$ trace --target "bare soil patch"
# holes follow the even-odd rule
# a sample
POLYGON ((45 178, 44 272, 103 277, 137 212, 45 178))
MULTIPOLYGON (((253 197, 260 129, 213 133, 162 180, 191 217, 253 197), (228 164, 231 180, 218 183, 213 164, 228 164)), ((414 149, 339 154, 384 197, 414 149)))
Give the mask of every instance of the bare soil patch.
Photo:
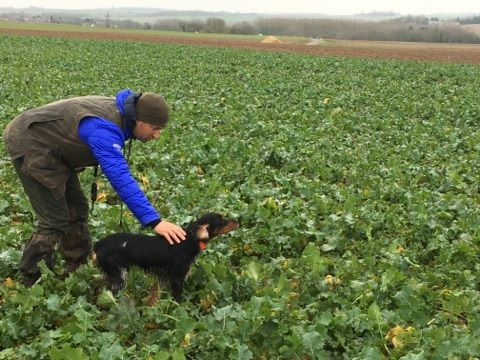
POLYGON ((401 43, 397 42, 349 41, 327 41, 315 46, 303 44, 284 43, 276 44, 263 43, 259 41, 226 39, 218 38, 208 38, 158 35, 110 32, 85 32, 17 29, 1 28, 0 33, 29 36, 47 36, 71 38, 82 38, 106 40, 117 40, 141 42, 150 42, 172 44, 179 44, 212 47, 246 49, 260 51, 267 51, 297 53, 320 56, 356 57, 378 59, 391 59, 440 62, 445 63, 455 63, 480 64, 480 45, 460 44, 401 43))
POLYGON ((462 25, 462 28, 468 31, 470 31, 478 35, 480 35, 480 24, 470 24, 466 25, 462 25))

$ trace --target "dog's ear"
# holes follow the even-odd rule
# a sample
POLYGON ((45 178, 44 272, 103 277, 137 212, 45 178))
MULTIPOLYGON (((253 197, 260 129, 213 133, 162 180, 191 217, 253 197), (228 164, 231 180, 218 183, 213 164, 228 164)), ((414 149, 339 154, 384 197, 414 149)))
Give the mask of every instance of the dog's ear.
POLYGON ((209 240, 209 234, 208 230, 209 224, 201 224, 203 225, 199 225, 198 229, 196 231, 196 238, 199 240, 209 240))
POLYGON ((215 235, 225 234, 230 232, 238 228, 239 226, 239 222, 234 220, 229 220, 226 225, 220 228, 216 229, 215 230, 215 235))

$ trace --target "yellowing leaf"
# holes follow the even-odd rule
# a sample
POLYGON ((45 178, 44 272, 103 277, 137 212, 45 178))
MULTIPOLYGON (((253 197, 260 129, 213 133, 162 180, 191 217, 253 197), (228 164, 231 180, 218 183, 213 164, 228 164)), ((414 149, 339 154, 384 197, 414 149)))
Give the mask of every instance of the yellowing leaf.
POLYGON ((107 198, 107 194, 105 193, 99 193, 97 196, 96 201, 101 202, 105 202, 107 198))
POLYGON ((396 326, 390 329, 385 337, 385 339, 390 340, 394 348, 402 348, 405 344, 407 338, 408 340, 408 335, 412 333, 415 329, 414 328, 410 326, 406 328, 403 327, 399 325, 396 326))
POLYGON ((141 179, 143 186, 148 186, 150 183, 148 178, 144 176, 142 176, 141 179))
POLYGON ((213 304, 213 297, 210 295, 209 294, 206 298, 202 298, 200 302, 200 306, 203 311, 205 311, 210 310, 213 304))
POLYGON ((269 197, 264 200, 264 205, 271 209, 276 210, 278 210, 279 207, 275 198, 273 197, 269 197))
POLYGON ((334 108, 331 112, 331 115, 337 115, 341 113, 342 113, 343 109, 339 107, 334 108))
POLYGON ((291 300, 298 299, 300 296, 300 294, 296 292, 290 292, 289 295, 289 300, 291 300))
POLYGON ((391 340, 395 337, 402 333, 404 331, 402 326, 398 325, 393 328, 390 329, 387 334, 385 338, 389 340, 391 340))
POLYGON ((182 346, 185 347, 189 347, 191 344, 191 334, 187 333, 184 337, 184 338, 182 342, 182 346))
POLYGON ((405 345, 404 344, 401 340, 398 340, 400 339, 396 336, 392 338, 391 341, 395 349, 396 348, 401 348, 405 345))
POLYGON ((248 255, 252 254, 253 250, 251 246, 248 244, 244 244, 242 248, 244 252, 248 255))
POLYGON ((15 286, 15 284, 14 280, 9 277, 8 277, 4 280, 4 284, 7 288, 11 288, 15 286))
POLYGON ((338 285, 341 283, 341 280, 332 275, 329 274, 325 276, 324 280, 325 284, 329 285, 330 289, 332 289, 332 290, 338 285))

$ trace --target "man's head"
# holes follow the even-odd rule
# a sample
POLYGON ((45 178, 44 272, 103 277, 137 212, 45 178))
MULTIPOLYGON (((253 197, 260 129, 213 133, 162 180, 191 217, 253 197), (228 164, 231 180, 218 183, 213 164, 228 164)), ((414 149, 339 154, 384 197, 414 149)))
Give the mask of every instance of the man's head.
POLYGON ((160 95, 153 93, 147 93, 142 94, 135 104, 136 116, 136 125, 133 130, 134 137, 142 141, 147 141, 159 137, 162 129, 166 127, 169 118, 168 107, 164 99, 160 95))

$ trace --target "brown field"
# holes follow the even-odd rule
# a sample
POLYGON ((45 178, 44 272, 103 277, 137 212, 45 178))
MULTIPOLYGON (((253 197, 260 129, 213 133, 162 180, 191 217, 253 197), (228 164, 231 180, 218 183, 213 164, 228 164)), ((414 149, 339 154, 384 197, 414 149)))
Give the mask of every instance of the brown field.
POLYGON ((470 24, 466 25, 462 25, 462 28, 466 30, 470 31, 478 35, 480 35, 480 24, 470 24))
POLYGON ((395 42, 355 41, 328 40, 321 42, 317 45, 308 45, 295 43, 267 44, 258 41, 217 37, 213 38, 190 36, 161 35, 129 32, 94 32, 39 30, 12 28, 0 28, 0 34, 11 34, 29 36, 46 36, 76 38, 87 38, 91 39, 165 43, 227 48, 236 48, 261 51, 270 51, 296 53, 321 56, 357 57, 379 59, 391 59, 440 62, 445 63, 455 63, 480 64, 480 45, 460 44, 405 43, 395 42))

